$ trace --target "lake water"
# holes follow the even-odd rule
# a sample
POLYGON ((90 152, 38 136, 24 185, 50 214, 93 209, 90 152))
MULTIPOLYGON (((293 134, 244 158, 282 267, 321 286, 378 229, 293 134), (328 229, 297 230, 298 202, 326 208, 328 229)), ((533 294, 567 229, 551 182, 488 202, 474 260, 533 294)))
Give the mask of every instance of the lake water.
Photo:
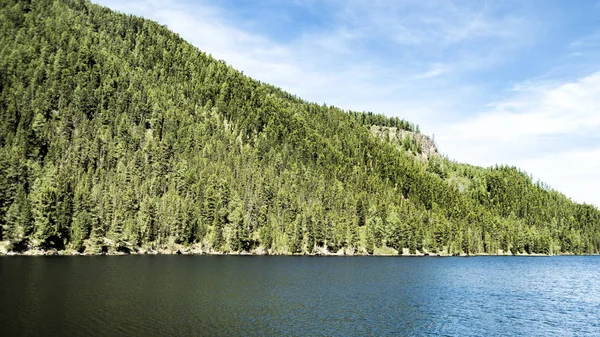
POLYGON ((600 257, 476 257, 472 258, 334 257, 181 256, 100 256, 96 257, 0 257, 0 336, 66 336, 386 336, 390 335, 463 336, 518 335, 543 336, 561 335, 600 336, 600 257))

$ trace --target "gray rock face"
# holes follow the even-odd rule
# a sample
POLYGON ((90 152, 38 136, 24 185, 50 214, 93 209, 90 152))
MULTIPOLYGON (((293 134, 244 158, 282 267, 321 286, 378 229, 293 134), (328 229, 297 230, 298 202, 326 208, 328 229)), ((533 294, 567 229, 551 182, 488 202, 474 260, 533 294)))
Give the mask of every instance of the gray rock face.
POLYGON ((387 127, 374 125, 369 129, 373 135, 383 140, 386 140, 395 143, 400 147, 405 138, 408 137, 412 140, 416 141, 421 150, 421 155, 426 159, 434 155, 440 155, 440 154, 433 140, 429 136, 419 133, 403 130, 399 130, 394 127, 387 127))

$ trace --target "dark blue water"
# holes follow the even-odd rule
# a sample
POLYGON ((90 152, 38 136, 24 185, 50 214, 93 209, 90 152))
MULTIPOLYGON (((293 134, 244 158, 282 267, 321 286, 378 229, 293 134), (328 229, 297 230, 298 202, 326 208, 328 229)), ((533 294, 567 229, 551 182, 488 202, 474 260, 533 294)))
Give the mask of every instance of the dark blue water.
POLYGON ((456 258, 345 257, 130 256, 113 257, 0 257, 0 336, 38 335, 61 336, 121 336, 125 335, 162 336, 384 336, 390 335, 465 336, 515 335, 546 336, 560 335, 600 336, 600 257, 492 257, 456 258))

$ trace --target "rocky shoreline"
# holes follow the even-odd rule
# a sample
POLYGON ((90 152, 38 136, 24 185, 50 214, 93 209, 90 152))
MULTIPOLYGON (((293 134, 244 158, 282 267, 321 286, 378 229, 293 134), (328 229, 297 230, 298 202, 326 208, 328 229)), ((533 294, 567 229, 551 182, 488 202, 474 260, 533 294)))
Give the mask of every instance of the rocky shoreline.
POLYGON ((416 257, 449 257, 458 256, 463 257, 486 256, 545 256, 568 255, 575 255, 570 253, 549 254, 531 253, 519 253, 505 252, 500 249, 497 253, 455 254, 450 254, 444 251, 436 253, 426 251, 422 252, 418 251, 411 253, 406 248, 399 252, 391 248, 377 249, 371 254, 364 252, 359 252, 352 249, 342 249, 336 252, 331 252, 321 247, 315 247, 311 253, 293 253, 278 251, 267 250, 262 247, 250 251, 228 252, 217 251, 210 249, 206 249, 196 246, 166 246, 155 248, 142 248, 136 247, 132 249, 122 250, 115 250, 79 252, 74 250, 61 250, 51 249, 47 250, 37 249, 31 249, 21 252, 8 251, 5 249, 0 249, 0 256, 114 256, 137 255, 216 255, 249 256, 362 256, 393 256, 416 257))

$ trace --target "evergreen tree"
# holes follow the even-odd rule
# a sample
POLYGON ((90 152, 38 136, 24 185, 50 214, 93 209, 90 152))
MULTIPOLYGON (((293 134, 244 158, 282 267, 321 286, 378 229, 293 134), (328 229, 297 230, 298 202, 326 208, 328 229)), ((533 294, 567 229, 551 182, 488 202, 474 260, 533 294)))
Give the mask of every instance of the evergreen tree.
POLYGON ((0 238, 14 250, 34 248, 101 252, 178 245, 237 252, 257 249, 280 253, 312 253, 318 248, 374 253, 377 248, 391 247, 397 250, 461 253, 527 252, 532 253, 600 253, 600 211, 593 206, 575 203, 517 168, 505 166, 485 168, 458 163, 436 154, 424 154, 418 125, 402 119, 369 112, 344 111, 335 107, 306 102, 273 86, 252 79, 195 48, 161 25, 138 17, 116 13, 85 0, 0 1, 0 238), (371 128, 381 131, 384 139, 371 133, 371 128))

